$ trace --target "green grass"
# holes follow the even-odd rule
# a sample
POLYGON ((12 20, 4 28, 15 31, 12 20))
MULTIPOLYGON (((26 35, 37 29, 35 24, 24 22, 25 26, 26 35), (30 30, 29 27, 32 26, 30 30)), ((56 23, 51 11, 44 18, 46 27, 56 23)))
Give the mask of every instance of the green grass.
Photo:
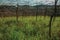
MULTIPOLYGON (((49 18, 51 17, 47 17, 39 16, 38 15, 37 20, 36 22, 36 18, 37 17, 33 16, 21 17, 23 16, 19 17, 18 22, 18 26, 17 24, 16 17, 10 17, 0 18, 0 40, 49 40, 49 28, 48 23, 49 25, 49 18)), ((55 21, 52 23, 52 31, 51 36, 52 34, 52 40, 60 40, 60 17, 56 17, 55 21)))

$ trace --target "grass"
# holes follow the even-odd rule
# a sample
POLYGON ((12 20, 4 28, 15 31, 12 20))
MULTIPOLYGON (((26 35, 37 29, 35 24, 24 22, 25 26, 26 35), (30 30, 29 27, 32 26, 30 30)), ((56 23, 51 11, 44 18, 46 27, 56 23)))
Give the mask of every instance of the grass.
MULTIPOLYGON (((18 26, 17 24, 16 17, 8 17, 0 18, 0 40, 49 40, 49 35, 48 37, 49 33, 48 35, 49 31, 48 32, 49 29, 49 25, 48 27, 49 21, 49 17, 38 16, 37 18, 37 22, 36 20, 36 18, 37 17, 33 16, 21 17, 23 16, 19 17, 18 22, 18 26)), ((52 23, 52 35, 51 33, 52 36, 52 40, 60 40, 60 17, 56 17, 55 21, 52 23)))

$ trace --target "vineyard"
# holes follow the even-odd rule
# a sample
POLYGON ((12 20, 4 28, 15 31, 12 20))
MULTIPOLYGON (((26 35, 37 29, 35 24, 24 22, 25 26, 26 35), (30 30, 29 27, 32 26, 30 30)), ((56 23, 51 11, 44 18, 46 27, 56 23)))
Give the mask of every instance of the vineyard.
POLYGON ((10 0, 4 0, 6 1, 1 0, 0 3, 0 40, 60 40, 60 1, 58 0, 53 0, 49 1, 51 0, 46 0, 42 1, 42 0, 41 1, 39 0, 35 1, 37 0, 31 1, 33 0, 23 0, 25 1, 21 0, 12 0, 14 1, 10 0))
MULTIPOLYGON (((49 23, 50 17, 46 16, 47 17, 41 16, 37 16, 38 17, 36 22, 36 16, 26 16, 27 17, 20 16, 18 19, 18 23, 17 25, 16 17, 6 17, 0 18, 0 40, 49 40, 49 30, 48 32, 49 28, 49 23)), ((51 33, 52 37, 52 40, 60 40, 60 17, 56 17, 55 21, 53 22, 52 23, 52 29, 51 33)))

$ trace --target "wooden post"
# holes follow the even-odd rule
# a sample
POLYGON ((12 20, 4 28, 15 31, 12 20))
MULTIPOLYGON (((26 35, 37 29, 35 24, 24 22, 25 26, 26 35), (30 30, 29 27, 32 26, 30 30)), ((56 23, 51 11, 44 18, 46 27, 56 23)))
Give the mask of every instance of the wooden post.
POLYGON ((16 8, 16 19, 18 23, 18 5, 16 8))
POLYGON ((47 14, 47 6, 45 6, 44 18, 44 20, 47 14))
MULTIPOLYGON (((36 10, 35 17, 36 15, 36 20, 37 22, 37 18, 38 10, 38 5, 36 5, 36 10)), ((38 4, 37 1, 36 4, 38 4)))
MULTIPOLYGON (((18 2, 17 2, 17 6, 16 6, 16 21, 17 21, 17 26, 18 26, 18 2)), ((16 0, 17 1, 17 0, 16 0)))
POLYGON ((37 22, 38 11, 38 7, 36 7, 36 20, 37 22))

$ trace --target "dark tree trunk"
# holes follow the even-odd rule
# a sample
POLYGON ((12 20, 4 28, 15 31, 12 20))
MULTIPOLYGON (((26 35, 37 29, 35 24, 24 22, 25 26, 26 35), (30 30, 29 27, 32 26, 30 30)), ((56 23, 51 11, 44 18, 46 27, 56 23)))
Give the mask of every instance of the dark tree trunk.
POLYGON ((57 9, 57 4, 58 0, 55 0, 55 4, 54 13, 51 15, 49 23, 49 37, 51 40, 51 27, 52 23, 51 25, 53 19, 56 15, 57 9))

